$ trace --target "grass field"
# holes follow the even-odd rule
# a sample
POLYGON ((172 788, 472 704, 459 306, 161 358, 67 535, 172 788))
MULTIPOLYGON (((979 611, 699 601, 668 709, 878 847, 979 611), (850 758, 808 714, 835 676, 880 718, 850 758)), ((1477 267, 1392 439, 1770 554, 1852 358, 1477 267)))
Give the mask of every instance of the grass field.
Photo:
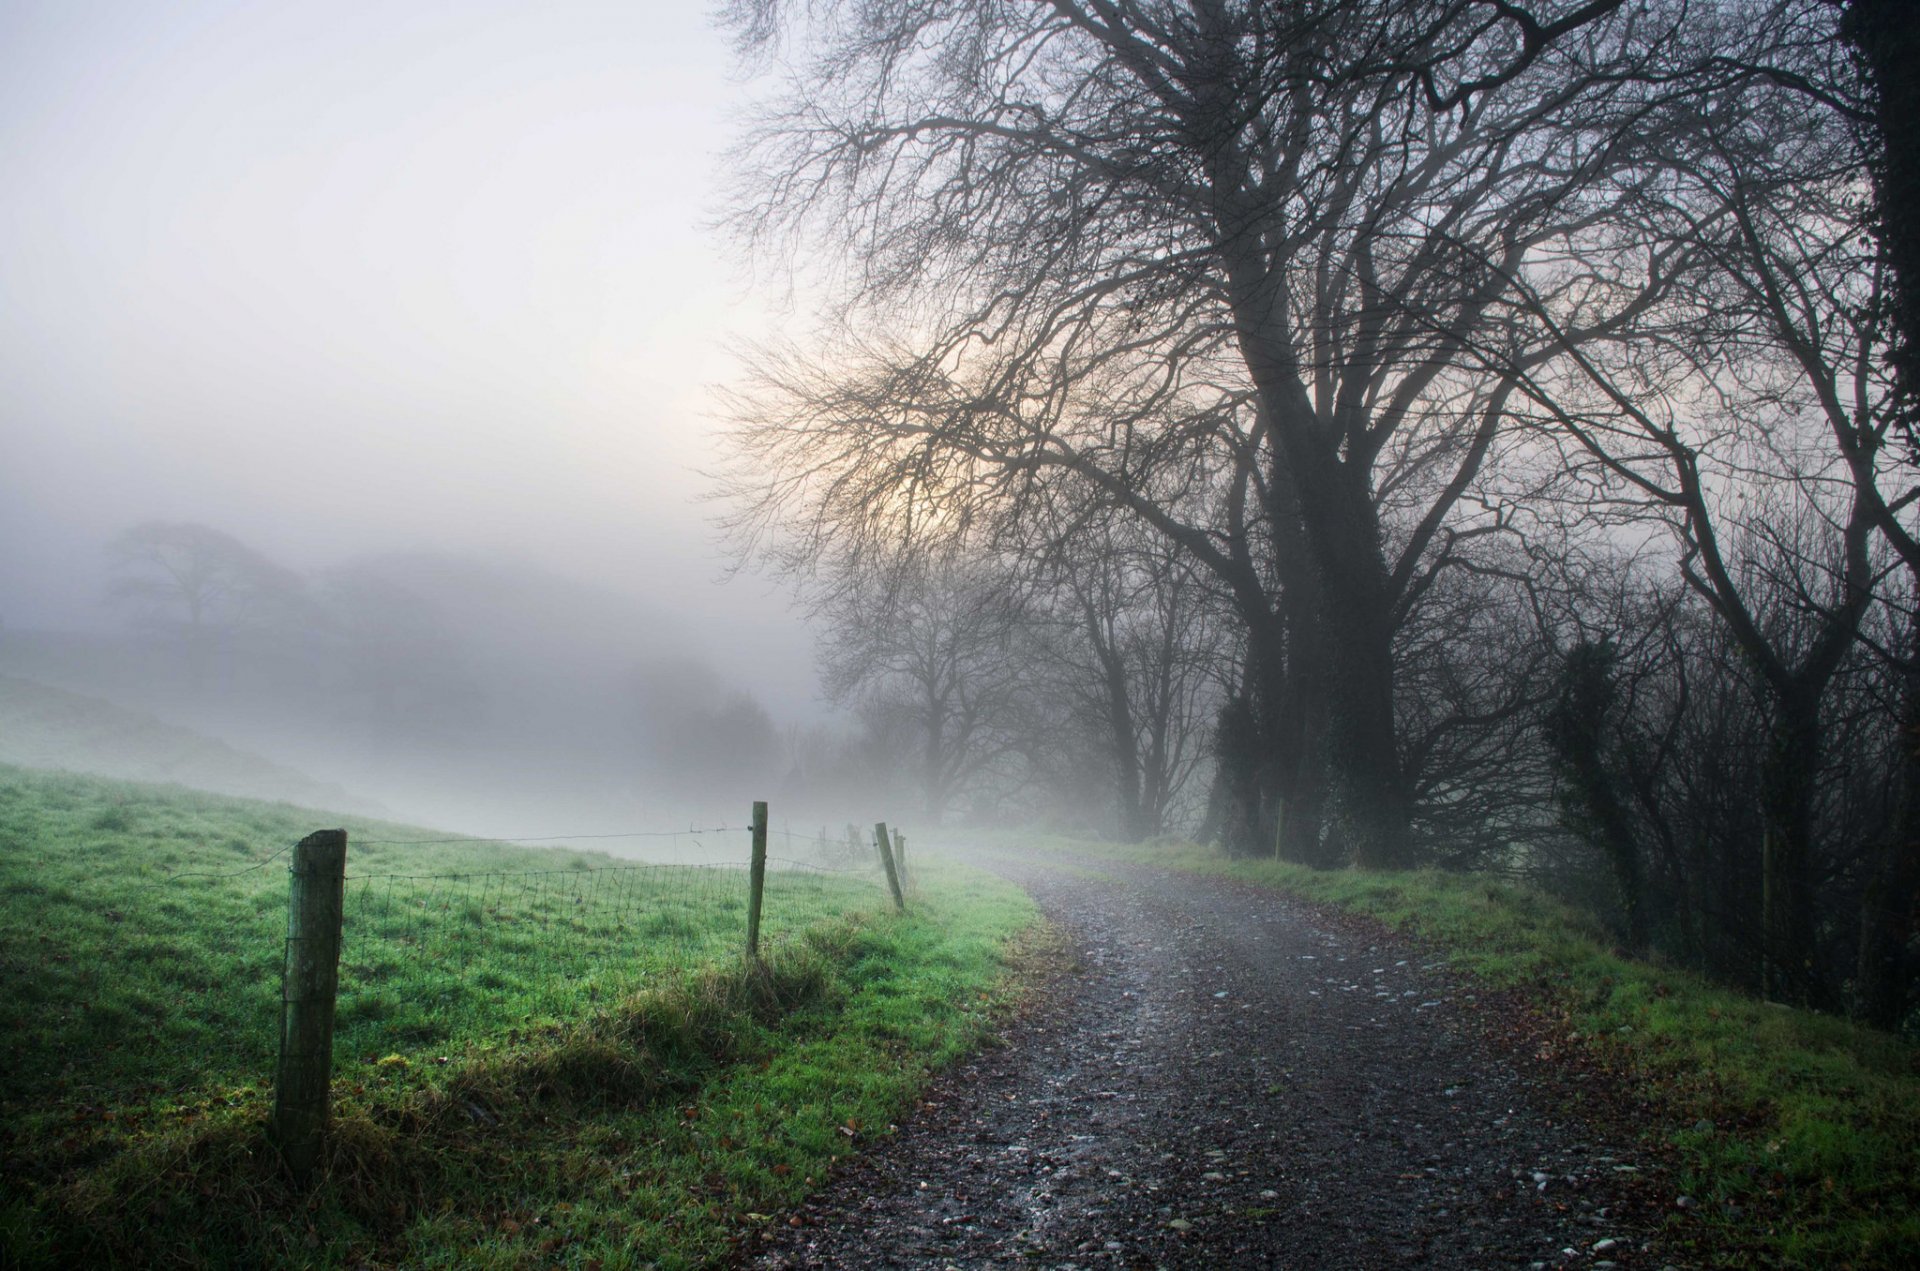
POLYGON ((1632 1092, 1637 1128, 1674 1164, 1674 1190, 1695 1200, 1694 1208, 1673 1212, 1674 1238, 1711 1263, 1740 1267, 1768 1263, 1809 1267, 1906 1267, 1920 1265, 1920 1046, 1834 1018, 1754 1001, 1681 970, 1620 957, 1595 920, 1534 891, 1473 875, 1313 870, 1276 861, 1237 861, 1196 846, 1102 847, 1073 843, 1074 851, 1095 851, 1192 870, 1222 873, 1371 916, 1443 948, 1455 967, 1491 987, 1521 991, 1556 1028, 1558 1048, 1623 1079, 1618 1088, 1632 1092))
POLYGON ((865 872, 778 868, 770 874, 765 917, 769 955, 758 968, 744 961, 745 870, 725 865, 640 866, 595 854, 462 842, 404 827, 351 821, 335 1087, 336 1127, 325 1178, 310 1196, 287 1191, 265 1137, 285 924, 285 848, 319 823, 314 812, 151 787, 0 768, 0 1068, 10 1075, 0 1096, 0 1247, 12 1265, 706 1265, 904 1106, 928 1070, 979 1040, 1003 999, 1006 945, 1035 921, 1029 902, 1009 886, 926 866, 909 916, 894 916, 865 872))

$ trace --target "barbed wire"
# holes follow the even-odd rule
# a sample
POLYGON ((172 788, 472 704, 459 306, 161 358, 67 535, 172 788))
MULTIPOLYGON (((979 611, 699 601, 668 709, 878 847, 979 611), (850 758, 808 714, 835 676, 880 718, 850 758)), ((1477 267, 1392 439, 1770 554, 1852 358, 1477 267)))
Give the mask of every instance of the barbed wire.
POLYGON ((261 869, 286 855, 296 844, 289 843, 270 855, 250 865, 229 872, 191 872, 171 874, 169 879, 204 878, 223 879, 237 877, 261 869))
POLYGON ((351 840, 361 846, 409 846, 455 844, 514 844, 593 840, 671 838, 751 832, 749 827, 724 826, 664 831, 636 831, 584 834, 542 835, 524 835, 513 837, 487 837, 465 836, 423 839, 374 839, 358 838, 351 840))
POLYGON ((390 872, 363 874, 348 873, 343 876, 347 882, 385 879, 424 881, 437 881, 487 877, 526 877, 548 875, 575 877, 589 874, 625 871, 714 869, 737 870, 748 868, 748 861, 713 861, 709 862, 635 862, 607 865, 528 870, 488 869, 470 871, 463 873, 414 873, 390 872))
MULTIPOLYGON (((558 868, 441 870, 392 869, 346 874, 339 1024, 343 1046, 366 1057, 448 1043, 477 1029, 536 1027, 536 1020, 576 1016, 638 987, 652 976, 698 965, 737 947, 745 934, 749 894, 747 853, 736 859, 682 862, 620 861, 558 868)), ((794 940, 819 919, 869 909, 884 896, 876 858, 860 831, 850 825, 845 836, 769 830, 784 852, 768 857, 763 947, 794 940)), ((479 845, 615 838, 676 839, 750 833, 746 826, 726 826, 618 834, 528 836, 518 839, 357 840, 364 846, 479 845)))
MULTIPOLYGON (((721 826, 680 830, 637 831, 585 834, 527 835, 513 837, 487 837, 465 836, 417 839, 378 839, 349 837, 355 846, 502 845, 598 840, 684 838, 735 833, 751 833, 750 827, 721 826)), ((236 877, 258 870, 286 856, 295 845, 290 843, 252 864, 230 871, 192 871, 168 875, 173 880, 202 878, 221 879, 236 877)))
MULTIPOLYGON (((350 838, 351 846, 373 849, 349 860, 360 869, 343 873, 336 1017, 337 1055, 343 1064, 402 1066, 444 1063, 462 1047, 516 1045, 628 1007, 634 994, 714 966, 737 963, 745 948, 751 897, 747 827, 743 823, 496 838, 448 835, 425 837, 350 838), (655 845, 596 852, 583 841, 620 841, 655 845)), ((152 959, 174 1010, 232 1035, 231 1052, 215 1061, 238 1073, 264 1072, 272 1060, 272 1022, 289 930, 283 895, 301 831, 276 844, 254 837, 211 840, 204 846, 233 862, 233 868, 150 875, 156 887, 196 881, 166 907, 194 914, 194 924, 169 938, 169 957, 152 959)), ((785 829, 770 825, 759 947, 763 958, 889 907, 869 828, 785 829)), ((103 992, 110 961, 77 974, 75 1002, 103 992)), ((130 1072, 149 1061, 132 1056, 130 1072)))

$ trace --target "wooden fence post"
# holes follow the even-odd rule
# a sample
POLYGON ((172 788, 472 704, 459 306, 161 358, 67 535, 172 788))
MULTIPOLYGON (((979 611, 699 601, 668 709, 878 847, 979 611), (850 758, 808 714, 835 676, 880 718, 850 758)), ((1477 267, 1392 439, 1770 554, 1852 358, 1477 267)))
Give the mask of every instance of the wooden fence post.
POLYGON ((297 844, 290 871, 289 920, 283 967, 281 1032, 271 1135, 295 1184, 305 1186, 318 1162, 328 1124, 332 1047, 338 979, 347 835, 344 830, 319 830, 297 844))
POLYGON ((750 864, 750 893, 747 923, 747 954, 750 959, 758 959, 767 857, 768 804, 764 801, 755 801, 752 806, 752 840, 750 864))
POLYGON ((886 823, 878 822, 875 827, 876 844, 892 897, 898 910, 904 912, 905 907, 904 898, 891 846, 891 840, 886 823))
POLYGON ((903 832, 896 829, 891 833, 896 866, 900 876, 903 888, 911 887, 911 875, 906 856, 906 838, 903 832))

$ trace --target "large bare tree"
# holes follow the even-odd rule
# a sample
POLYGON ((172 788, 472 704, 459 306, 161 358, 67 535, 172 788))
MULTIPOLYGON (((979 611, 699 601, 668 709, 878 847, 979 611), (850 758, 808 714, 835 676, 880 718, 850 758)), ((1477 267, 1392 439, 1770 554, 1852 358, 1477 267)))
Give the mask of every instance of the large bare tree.
POLYGON ((1408 859, 1412 795, 1396 727, 1394 639, 1423 580, 1459 557, 1439 551, 1503 423, 1515 376, 1490 370, 1483 350, 1497 346, 1519 365, 1546 340, 1502 302, 1527 261, 1587 221, 1583 191, 1643 143, 1639 86, 1622 61, 1660 47, 1656 5, 1548 4, 1355 0, 1279 5, 1242 0, 1024 0, 791 5, 765 0, 732 11, 748 51, 799 50, 799 61, 745 148, 737 224, 758 244, 831 248, 840 268, 818 272, 838 304, 832 336, 809 354, 770 359, 743 397, 737 528, 745 545, 787 565, 926 528, 1011 518, 1061 476, 1152 528, 1231 598, 1247 633, 1251 685, 1273 782, 1315 804, 1324 771, 1331 829, 1350 858, 1378 866, 1408 859))

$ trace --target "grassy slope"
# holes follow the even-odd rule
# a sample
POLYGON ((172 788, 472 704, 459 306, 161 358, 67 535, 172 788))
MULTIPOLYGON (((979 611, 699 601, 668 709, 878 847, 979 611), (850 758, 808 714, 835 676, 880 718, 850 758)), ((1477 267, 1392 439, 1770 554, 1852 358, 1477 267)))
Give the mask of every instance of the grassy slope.
POLYGON ((280 800, 336 809, 361 805, 340 789, 219 741, 110 702, 15 676, 0 675, 0 764, 90 773, 117 779, 166 782, 248 798, 280 800))
MULTIPOLYGON (((245 868, 313 826, 313 813, 171 790, 0 769, 0 1068, 15 1074, 0 1110, 0 1262, 258 1265, 704 1265, 724 1256, 743 1228, 799 1198, 842 1155, 904 1109, 930 1069, 980 1040, 1006 997, 1006 946, 1036 919, 1030 901, 1010 886, 928 865, 907 918, 882 912, 870 884, 772 882, 767 917, 774 952, 756 972, 738 958, 740 914, 729 896, 675 918, 674 962, 615 980, 597 964, 564 965, 592 922, 504 961, 487 952, 457 979, 492 984, 447 1026, 391 1051, 351 1044, 354 1028, 386 1028, 434 984, 406 977, 440 967, 440 956, 383 962, 372 940, 346 950, 344 977, 390 976, 361 998, 393 1005, 349 1020, 355 998, 343 994, 333 1159, 312 1195, 288 1194, 264 1136, 285 876, 280 867, 245 868), (544 975, 571 970, 557 995, 544 975)), ((560 879, 604 861, 579 853, 449 845, 431 848, 355 848, 349 872, 543 869, 560 879)), ((449 930, 478 903, 499 919, 499 891, 442 906, 449 930)), ((349 824, 356 839, 432 837, 396 827, 349 824)), ((600 893, 577 890, 566 917, 575 922, 600 893)), ((401 935, 434 953, 414 918, 401 935)))
POLYGON ((1274 861, 1230 861, 1214 851, 1193 847, 1075 847, 1239 878, 1373 917, 1444 948, 1457 968, 1494 987, 1521 990, 1560 1028, 1561 1044, 1582 1048, 1583 1057, 1623 1076, 1646 1098, 1654 1117, 1644 1133, 1676 1160, 1678 1189, 1701 1203, 1676 1224, 1675 1237, 1733 1265, 1747 1265, 1757 1256, 1803 1266, 1920 1266, 1920 1049, 1886 1034, 1815 1014, 1756 1002, 1682 971, 1623 958, 1592 919, 1530 890, 1478 877, 1435 873, 1321 872, 1274 861))

